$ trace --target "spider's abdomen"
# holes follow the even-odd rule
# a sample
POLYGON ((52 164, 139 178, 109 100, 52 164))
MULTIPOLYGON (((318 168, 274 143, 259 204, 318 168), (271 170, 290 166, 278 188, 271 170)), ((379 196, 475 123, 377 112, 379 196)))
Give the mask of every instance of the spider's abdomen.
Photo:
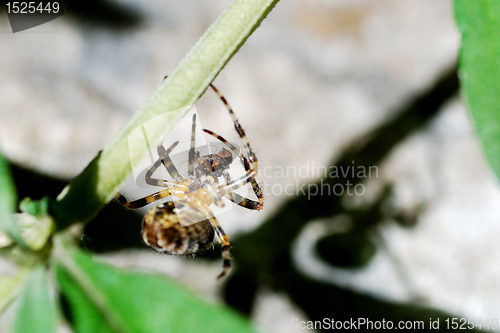
POLYGON ((144 216, 142 232, 144 242, 149 246, 160 252, 176 255, 191 254, 197 253, 210 247, 214 238, 214 231, 209 221, 197 210, 188 202, 177 201, 175 202, 165 202, 153 208, 144 216), (201 221, 184 226, 179 223, 180 219, 184 221, 201 221))

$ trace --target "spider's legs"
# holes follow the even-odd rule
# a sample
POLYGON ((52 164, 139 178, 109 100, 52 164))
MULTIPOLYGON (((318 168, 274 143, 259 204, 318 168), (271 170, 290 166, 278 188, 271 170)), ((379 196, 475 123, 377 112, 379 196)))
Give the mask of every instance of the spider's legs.
POLYGON ((191 143, 190 149, 188 159, 189 157, 188 174, 193 176, 194 172, 195 152, 195 141, 196 121, 196 114, 193 114, 192 123, 191 143))
POLYGON ((221 244, 222 249, 221 253, 223 260, 223 271, 219 274, 218 278, 220 279, 229 273, 232 267, 231 260, 232 260, 230 250, 230 244, 226 234, 220 226, 217 220, 213 217, 214 218, 210 218, 210 221, 215 230, 217 236, 221 244))
POLYGON ((168 172, 175 178, 172 173, 178 173, 169 156, 170 152, 176 147, 179 142, 180 141, 176 141, 166 150, 161 144, 158 148, 158 153, 160 157, 146 173, 145 180, 147 184, 155 186, 166 187, 174 185, 174 183, 164 180, 153 178, 151 177, 158 167, 162 164, 166 167, 168 172))
MULTIPOLYGON (((256 196, 258 200, 258 205, 256 205, 255 208, 246 207, 251 209, 262 210, 264 206, 264 198, 262 190, 255 179, 254 177, 248 179, 256 196)), ((247 175, 250 169, 250 165, 248 161, 244 156, 243 158, 243 162, 247 175)))
MULTIPOLYGON (((253 178, 251 183, 253 187, 254 192, 259 200, 260 201, 255 201, 244 197, 232 191, 227 192, 227 197, 233 202, 245 208, 255 210, 262 210, 263 206, 263 198, 262 191, 253 178), (255 186, 253 186, 253 183, 255 183, 255 186)), ((226 183, 228 183, 231 181, 229 173, 224 169, 223 173, 226 183)))
MULTIPOLYGON (((227 193, 233 195, 232 198, 229 194, 229 199, 237 204, 246 208, 257 210, 262 210, 264 202, 263 194, 261 189, 257 183, 253 176, 246 178, 248 182, 252 185, 253 190, 255 194, 258 199, 258 202, 244 198, 236 193, 231 192, 227 193)), ((238 154, 236 147, 221 136, 208 129, 203 129, 204 132, 213 136, 225 144, 234 152, 238 154)), ((241 153, 237 156, 239 156, 242 163, 243 164, 248 176, 248 173, 251 168, 247 158, 241 153)), ((223 172, 227 185, 231 180, 227 172, 223 172)), ((244 184, 240 185, 243 186, 244 184)))
POLYGON ((131 209, 137 209, 145 206, 160 199, 165 198, 171 195, 171 190, 172 189, 168 188, 163 190, 147 196, 143 198, 133 201, 128 201, 124 196, 119 193, 115 196, 120 204, 121 204, 131 209))
MULTIPOLYGON (((219 274, 218 279, 222 278, 230 272, 232 267, 231 260, 232 260, 230 250, 230 244, 227 235, 221 227, 218 221, 215 217, 209 217, 208 219, 215 231, 216 235, 218 239, 221 244, 222 250, 221 254, 223 259, 223 271, 219 274)), ((208 218, 211 214, 209 209, 205 207, 201 207, 201 210, 208 218)))
POLYGON ((216 133, 208 129, 203 129, 204 132, 214 137, 228 146, 235 154, 239 154, 240 159, 243 155, 243 154, 238 152, 238 150, 233 144, 229 142, 224 138, 216 133))
POLYGON ((219 97, 225 105, 229 112, 233 122, 236 130, 238 134, 244 143, 245 147, 248 152, 248 158, 251 169, 257 172, 258 167, 258 163, 257 158, 250 146, 249 141, 244 131, 236 117, 232 109, 225 98, 218 90, 216 87, 211 84, 210 85, 213 90, 219 97))
POLYGON ((173 163, 170 157, 170 154, 173 148, 180 141, 177 141, 168 149, 166 151, 162 144, 157 149, 157 151, 160 159, 167 171, 173 179, 177 179, 178 177, 182 178, 179 173, 177 169, 173 163))

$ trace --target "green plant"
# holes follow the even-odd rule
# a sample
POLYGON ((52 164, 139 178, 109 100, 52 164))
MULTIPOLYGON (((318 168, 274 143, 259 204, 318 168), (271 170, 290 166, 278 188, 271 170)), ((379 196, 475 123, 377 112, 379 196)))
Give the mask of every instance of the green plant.
POLYGON ((64 308, 72 328, 77 332, 188 332, 201 331, 254 332, 251 324, 227 308, 202 301, 165 277, 125 271, 94 261, 91 256, 78 249, 72 231, 92 219, 112 198, 131 173, 131 166, 138 162, 146 152, 140 149, 132 131, 153 118, 160 120, 148 129, 148 140, 156 145, 195 102, 224 66, 274 7, 279 0, 235 1, 201 38, 169 76, 106 147, 61 193, 56 200, 45 198, 39 201, 23 200, 20 206, 22 214, 16 214, 16 192, 5 160, 0 156, 0 227, 9 238, 3 237, 2 254, 18 264, 20 270, 13 276, 0 278, 0 309, 4 309, 15 297, 20 298, 12 328, 14 332, 54 332, 58 325, 60 308, 64 308), (50 287, 48 275, 54 275, 55 292, 50 287), (64 307, 60 306, 56 299, 62 297, 64 307))
POLYGON ((475 123, 476 130, 483 146, 486 156, 494 172, 500 177, 500 60, 500 2, 493 0, 455 0, 455 18, 462 37, 462 42, 459 60, 459 73, 462 94, 475 123))

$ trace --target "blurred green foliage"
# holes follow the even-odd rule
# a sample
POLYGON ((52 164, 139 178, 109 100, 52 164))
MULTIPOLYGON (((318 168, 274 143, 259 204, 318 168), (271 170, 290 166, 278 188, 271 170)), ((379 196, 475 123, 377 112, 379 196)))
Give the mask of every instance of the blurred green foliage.
POLYGON ((459 59, 459 72, 462 95, 474 120, 477 133, 482 143, 487 158, 494 172, 500 178, 500 2, 496 0, 455 0, 455 18, 462 37, 462 42, 459 59))

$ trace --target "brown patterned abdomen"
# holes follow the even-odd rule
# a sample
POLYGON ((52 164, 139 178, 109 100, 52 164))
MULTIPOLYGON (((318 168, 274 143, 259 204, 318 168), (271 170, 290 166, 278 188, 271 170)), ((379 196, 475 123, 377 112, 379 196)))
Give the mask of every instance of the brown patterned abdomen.
POLYGON ((143 221, 143 239, 146 244, 157 251, 169 254, 175 255, 194 254, 209 248, 213 242, 214 236, 214 231, 209 221, 194 207, 189 202, 178 201, 174 202, 166 202, 155 207, 146 214, 143 221), (179 216, 184 221, 201 221, 184 226, 179 223, 179 216))

